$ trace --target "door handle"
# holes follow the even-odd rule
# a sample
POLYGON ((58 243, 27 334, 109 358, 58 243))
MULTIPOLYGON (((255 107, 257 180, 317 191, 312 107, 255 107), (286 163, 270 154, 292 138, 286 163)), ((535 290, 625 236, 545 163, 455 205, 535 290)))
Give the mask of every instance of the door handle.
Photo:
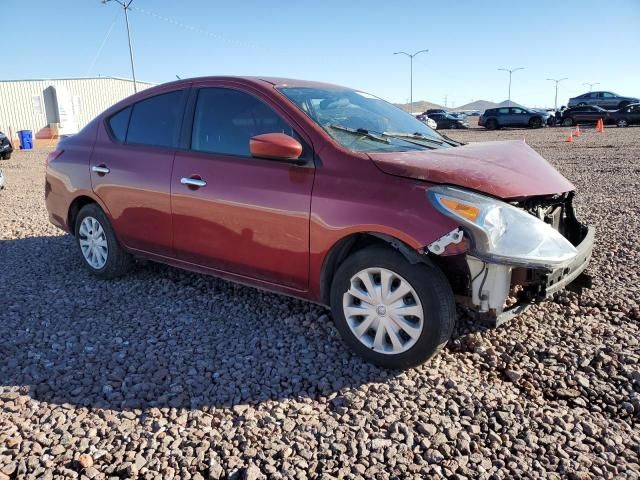
POLYGON ((198 188, 203 187, 207 185, 207 182, 199 178, 192 178, 182 177, 180 181, 181 184, 190 186, 191 187, 196 187, 198 188))
POLYGON ((97 165, 92 167, 92 171, 102 175, 110 173, 110 169, 107 167, 103 165, 97 165))

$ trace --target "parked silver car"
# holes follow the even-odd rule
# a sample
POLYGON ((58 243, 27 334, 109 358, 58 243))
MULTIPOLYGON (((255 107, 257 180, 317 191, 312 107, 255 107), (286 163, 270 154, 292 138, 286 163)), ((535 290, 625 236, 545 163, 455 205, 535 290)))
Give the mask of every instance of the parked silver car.
POLYGON ((569 99, 568 105, 569 107, 590 105, 593 106, 598 106, 605 109, 614 110, 623 108, 630 104, 639 102, 638 98, 630 97, 624 97, 611 92, 601 91, 589 92, 579 96, 569 99))

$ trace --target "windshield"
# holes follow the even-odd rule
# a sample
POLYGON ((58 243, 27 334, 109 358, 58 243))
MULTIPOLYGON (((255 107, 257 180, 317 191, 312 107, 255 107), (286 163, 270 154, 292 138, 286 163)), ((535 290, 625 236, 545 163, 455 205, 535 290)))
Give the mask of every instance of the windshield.
POLYGON ((410 114, 377 97, 356 90, 306 87, 281 87, 277 89, 321 127, 337 142, 353 151, 405 151, 444 148, 452 145, 436 132, 410 114))

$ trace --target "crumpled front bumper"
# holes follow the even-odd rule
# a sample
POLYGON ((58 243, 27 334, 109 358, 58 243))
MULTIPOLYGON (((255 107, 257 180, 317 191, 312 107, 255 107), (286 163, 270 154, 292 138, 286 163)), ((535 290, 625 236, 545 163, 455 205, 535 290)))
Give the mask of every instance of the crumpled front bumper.
POLYGON ((590 226, 585 226, 583 239, 576 247, 577 253, 571 260, 551 271, 536 269, 524 269, 513 266, 486 263, 470 255, 466 257, 472 279, 470 305, 479 319, 492 326, 498 326, 505 323, 526 310, 532 305, 548 298, 559 291, 571 285, 575 285, 579 288, 591 287, 591 277, 583 273, 590 261, 595 239, 595 228, 590 226), (515 287, 522 285, 517 301, 505 309, 505 303, 515 287))

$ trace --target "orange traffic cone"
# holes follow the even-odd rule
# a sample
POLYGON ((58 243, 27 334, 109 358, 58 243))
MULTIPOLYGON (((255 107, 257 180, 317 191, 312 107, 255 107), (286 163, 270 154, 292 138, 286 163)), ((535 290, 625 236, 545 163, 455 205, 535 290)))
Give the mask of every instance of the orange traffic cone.
POLYGON ((598 119, 596 130, 597 132, 602 133, 604 132, 604 126, 602 118, 598 119))
POLYGON ((580 130, 578 125, 577 125, 575 130, 573 134, 574 136, 579 137, 580 135, 580 130))
POLYGON ((567 137, 566 142, 571 143, 573 142, 573 132, 570 132, 569 136, 567 137))

